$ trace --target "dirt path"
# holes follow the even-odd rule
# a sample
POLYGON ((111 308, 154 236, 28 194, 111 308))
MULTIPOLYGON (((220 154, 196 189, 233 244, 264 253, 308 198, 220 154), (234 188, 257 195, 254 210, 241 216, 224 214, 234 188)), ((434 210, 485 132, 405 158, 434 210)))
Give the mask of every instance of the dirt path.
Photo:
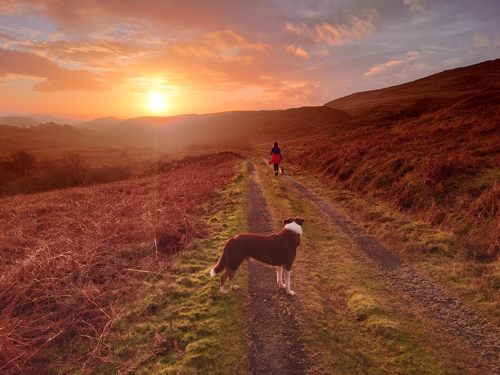
POLYGON ((461 338, 464 344, 477 353, 478 361, 485 374, 492 373, 500 373, 499 357, 500 353, 500 331, 495 327, 480 319, 472 312, 462 305, 449 293, 426 277, 418 273, 416 269, 406 264, 389 251, 374 238, 370 236, 327 202, 289 176, 285 176, 292 186, 298 190, 303 198, 312 202, 328 215, 334 224, 350 237, 380 268, 382 276, 393 291, 407 299, 409 303, 414 303, 423 308, 427 315, 440 322, 443 330, 461 338))
MULTIPOLYGON (((301 308, 299 296, 289 296, 284 289, 278 288, 276 280, 276 272, 274 268, 267 267, 252 261, 248 262, 251 324, 250 325, 251 336, 250 365, 250 372, 255 375, 268 374, 278 375, 287 374, 305 374, 310 365, 302 343, 300 339, 300 329, 295 317, 295 312, 301 308)), ((248 221, 250 233, 267 234, 273 232, 271 226, 265 200, 260 187, 256 180, 252 160, 248 158, 248 171, 250 176, 248 198, 248 221)))

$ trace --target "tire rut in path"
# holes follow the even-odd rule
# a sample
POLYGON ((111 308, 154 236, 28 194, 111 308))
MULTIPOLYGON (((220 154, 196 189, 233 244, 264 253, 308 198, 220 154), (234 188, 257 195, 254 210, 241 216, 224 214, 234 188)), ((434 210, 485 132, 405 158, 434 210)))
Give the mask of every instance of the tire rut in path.
MULTIPOLYGON (((300 329, 294 313, 300 306, 299 296, 289 296, 284 289, 278 288, 275 269, 252 261, 248 261, 248 268, 249 280, 248 284, 250 299, 250 317, 251 347, 249 355, 250 372, 256 375, 269 374, 278 375, 287 374, 291 375, 305 374, 310 367, 308 358, 303 344, 300 339, 300 329)), ((248 224, 249 232, 259 234, 271 234, 270 216, 260 187, 255 178, 254 167, 251 159, 248 159, 247 167, 250 176, 248 197, 248 224)))
POLYGON ((407 296, 427 311, 428 315, 441 323, 441 327, 446 331, 460 337, 473 349, 479 354, 478 361, 484 369, 489 369, 488 373, 500 373, 499 357, 500 353, 500 332, 498 328, 479 318, 441 287, 420 273, 414 268, 404 263, 395 255, 388 250, 374 238, 367 234, 364 230, 353 223, 344 215, 323 199, 289 176, 285 176, 292 186, 299 191, 302 197, 315 203, 322 211, 326 213, 335 224, 356 243, 361 250, 379 266, 388 285, 393 290, 407 296))

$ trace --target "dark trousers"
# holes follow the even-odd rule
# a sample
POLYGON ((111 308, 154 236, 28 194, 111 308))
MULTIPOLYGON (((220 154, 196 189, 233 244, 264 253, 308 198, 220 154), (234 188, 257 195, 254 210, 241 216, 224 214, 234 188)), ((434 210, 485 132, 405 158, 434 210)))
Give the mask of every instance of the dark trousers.
POLYGON ((279 164, 274 164, 274 171, 277 172, 279 171, 279 164))

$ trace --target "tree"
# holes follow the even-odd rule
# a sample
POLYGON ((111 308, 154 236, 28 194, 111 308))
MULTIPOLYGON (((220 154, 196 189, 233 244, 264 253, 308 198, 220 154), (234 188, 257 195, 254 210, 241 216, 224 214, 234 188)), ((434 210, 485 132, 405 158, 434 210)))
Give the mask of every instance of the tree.
POLYGON ((18 175, 25 176, 29 175, 35 170, 36 160, 35 156, 23 150, 24 151, 19 151, 11 155, 11 160, 5 163, 5 167, 18 175))
POLYGON ((80 154, 74 153, 68 153, 64 160, 64 164, 71 176, 72 181, 74 186, 79 186, 86 183, 88 181, 88 177, 89 165, 85 163, 83 159, 80 154))

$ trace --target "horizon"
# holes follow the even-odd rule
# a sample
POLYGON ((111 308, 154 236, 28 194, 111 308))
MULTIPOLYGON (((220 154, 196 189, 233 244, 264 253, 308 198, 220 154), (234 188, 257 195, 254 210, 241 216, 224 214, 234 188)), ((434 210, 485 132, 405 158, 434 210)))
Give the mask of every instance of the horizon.
POLYGON ((48 116, 83 122, 101 118, 114 117, 122 119, 150 116, 160 117, 242 111, 279 110, 311 106, 321 106, 330 101, 355 93, 403 84, 446 70, 477 64, 500 57, 500 7, 494 0, 481 0, 472 4, 466 1, 445 1, 435 4, 427 0, 337 1, 287 2, 285 6, 277 1, 255 4, 242 3, 220 0, 201 5, 196 2, 151 1, 147 3, 131 0, 115 3, 98 2, 66 4, 62 1, 7 0, 0 4, 0 116, 48 116))

